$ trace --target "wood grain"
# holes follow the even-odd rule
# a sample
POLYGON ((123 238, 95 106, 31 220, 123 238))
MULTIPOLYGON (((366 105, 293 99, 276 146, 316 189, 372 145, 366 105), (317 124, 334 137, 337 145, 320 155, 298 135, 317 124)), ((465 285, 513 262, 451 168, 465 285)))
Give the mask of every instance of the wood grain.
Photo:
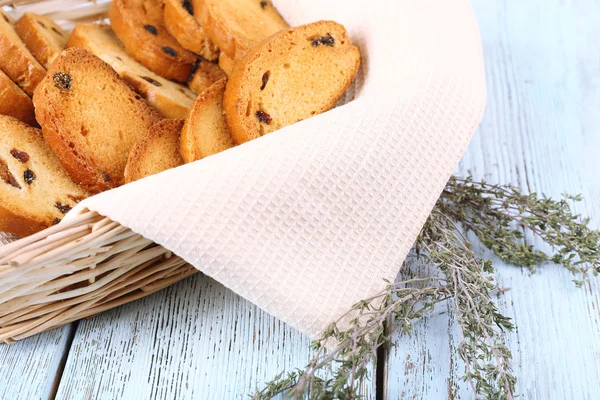
MULTIPOLYGON (((600 47, 596 44, 600 34, 600 4, 591 0, 574 2, 530 0, 518 2, 473 0, 482 32, 488 87, 488 108, 482 124, 456 172, 463 175, 469 170, 477 177, 484 177, 492 182, 513 183, 525 190, 542 192, 557 198, 563 192, 582 193, 586 200, 575 207, 579 212, 594 218, 593 226, 600 227, 600 90, 600 47)), ((577 289, 571 282, 572 276, 556 265, 542 265, 532 277, 528 270, 506 265, 494 258, 499 285, 513 289, 498 300, 501 311, 515 320, 518 330, 506 338, 514 356, 515 373, 518 378, 517 392, 525 399, 596 399, 600 390, 600 286, 597 278, 583 289, 577 289)), ((399 338, 400 346, 389 354, 387 395, 389 399, 473 399, 469 386, 458 379, 465 370, 456 353, 459 334, 451 309, 446 308, 419 323, 412 338, 399 338)), ((479 248, 480 255, 492 257, 488 250, 479 248)))
POLYGON ((52 398, 58 384, 59 374, 67 354, 73 331, 72 324, 64 327, 40 334, 9 345, 0 343, 0 399, 48 399, 52 398))
MULTIPOLYGON (((309 358, 309 339, 209 278, 199 274, 148 298, 112 310, 90 320, 82 321, 76 334, 56 399, 120 398, 127 399, 244 399, 264 383, 280 372, 305 365, 309 358)), ((365 395, 370 399, 371 387, 365 387, 365 395)))

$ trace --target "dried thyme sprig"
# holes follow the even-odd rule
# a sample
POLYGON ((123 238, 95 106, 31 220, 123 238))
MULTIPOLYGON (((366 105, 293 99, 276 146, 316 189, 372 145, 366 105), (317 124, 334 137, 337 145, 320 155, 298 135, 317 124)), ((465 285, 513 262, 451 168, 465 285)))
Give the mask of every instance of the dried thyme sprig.
POLYGON ((469 177, 462 179, 452 176, 436 206, 438 210, 477 235, 481 242, 503 260, 510 264, 529 267, 533 272, 538 264, 549 261, 562 265, 578 278, 573 281, 580 287, 592 272, 596 276, 600 270, 600 231, 590 229, 588 225, 590 220, 572 212, 570 205, 570 201, 582 201, 581 196, 564 195, 563 199, 556 201, 544 196, 538 197, 536 193, 522 194, 518 188, 510 185, 492 185, 484 181, 478 182, 469 177), (548 254, 525 243, 523 234, 528 231, 539 237, 553 248, 555 254, 548 254))
POLYGON ((355 304, 350 311, 329 327, 311 346, 316 353, 304 370, 297 370, 286 375, 280 374, 255 395, 254 399, 269 399, 282 392, 293 399, 355 399, 380 346, 391 344, 391 338, 398 332, 410 335, 413 322, 433 310, 436 304, 453 299, 463 336, 458 352, 468 366, 465 378, 471 382, 475 391, 487 399, 513 399, 515 379, 509 365, 510 353, 502 341, 502 329, 512 330, 512 326, 507 318, 499 314, 490 294, 497 288, 488 278, 487 274, 492 272, 490 263, 476 258, 451 220, 434 210, 423 229, 417 243, 418 252, 442 273, 437 277, 415 278, 410 280, 391 284, 380 294, 355 304), (337 344, 331 349, 324 347, 332 342, 337 344))
POLYGON ((432 311, 435 305, 449 298, 443 278, 414 278, 409 280, 388 285, 384 291, 370 298, 357 303, 350 311, 328 327, 319 339, 312 342, 312 349, 315 354, 305 369, 278 375, 263 388, 252 397, 256 400, 269 399, 283 393, 294 399, 356 399, 360 397, 359 390, 367 375, 369 367, 379 347, 390 343, 392 337, 398 330, 408 334, 412 329, 412 321, 420 318, 432 311), (385 329, 388 320, 395 322, 391 329, 385 329), (327 348, 326 344, 335 343, 332 348, 327 348))
POLYGON ((367 374, 367 369, 375 357, 378 346, 391 345, 391 338, 397 331, 410 334, 413 320, 421 318, 439 303, 450 299, 453 303, 462 335, 458 350, 466 365, 465 380, 470 382, 477 397, 488 399, 513 399, 516 380, 510 366, 511 355, 503 340, 502 332, 514 329, 509 319, 499 313, 490 296, 498 290, 490 279, 493 272, 491 262, 476 257, 457 225, 476 234, 483 243, 502 259, 510 263, 531 268, 545 260, 560 264, 579 277, 575 282, 580 285, 588 278, 590 270, 596 275, 600 269, 600 231, 590 230, 587 220, 571 212, 569 201, 581 201, 580 196, 566 196, 563 200, 555 201, 545 197, 539 198, 535 194, 525 195, 513 186, 501 186, 453 177, 449 182, 418 238, 416 245, 417 254, 425 258, 440 272, 442 277, 429 277, 389 285, 385 291, 374 297, 356 304, 346 316, 355 315, 342 329, 338 326, 344 319, 333 324, 313 345, 316 354, 305 369, 278 376, 255 395, 254 399, 269 399, 278 394, 284 393, 295 399, 354 399, 360 396, 358 391, 367 374), (526 244, 523 239, 527 230, 538 236, 557 252, 549 255, 526 244), (334 341, 338 345, 328 351, 325 345, 334 341), (392 329, 385 330, 386 322, 392 329))
POLYGON ((514 398, 514 389, 516 381, 510 365, 512 356, 503 339, 503 331, 511 331, 515 328, 508 318, 500 314, 490 295, 497 288, 488 278, 493 272, 492 262, 477 258, 470 248, 468 243, 453 221, 446 215, 435 209, 430 216, 421 233, 416 244, 418 252, 428 259, 430 263, 443 272, 446 277, 446 288, 452 295, 453 304, 461 331, 462 339, 458 347, 458 353, 465 362, 466 373, 463 379, 471 383, 474 391, 480 398, 499 400, 510 400, 514 398))

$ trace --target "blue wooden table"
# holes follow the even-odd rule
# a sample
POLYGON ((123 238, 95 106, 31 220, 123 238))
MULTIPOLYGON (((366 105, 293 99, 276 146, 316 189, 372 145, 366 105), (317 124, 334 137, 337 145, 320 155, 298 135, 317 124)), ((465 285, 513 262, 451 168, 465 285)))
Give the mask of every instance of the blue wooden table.
MULTIPOLYGON (((244 398, 263 382, 283 370, 303 366, 309 358, 309 339, 272 317, 210 279, 199 274, 150 297, 66 327, 48 332, 12 345, 0 345, 0 399, 115 399, 225 399, 244 398)), ((600 228, 600 7, 598 0, 538 0, 504 1, 472 0, 481 26, 486 65, 489 98, 486 116, 456 172, 503 183, 513 183, 525 190, 542 192, 557 197, 563 192, 582 193, 586 200, 575 209, 593 218, 595 228, 600 228)), ((514 368, 519 381, 516 389, 523 399, 597 399, 600 395, 600 279, 592 279, 583 289, 576 288, 567 272, 555 265, 542 265, 533 277, 527 269, 508 266, 496 260, 498 284, 512 289, 499 299, 501 311, 514 319, 518 329, 506 339, 514 355, 514 368)), ((449 308, 418 323, 413 337, 397 337, 398 346, 387 353, 379 369, 374 369, 363 391, 366 398, 413 399, 473 399, 474 395, 460 377, 464 369, 455 350, 460 336, 449 308)), ((487 250, 479 249, 486 256, 492 257, 487 250)))

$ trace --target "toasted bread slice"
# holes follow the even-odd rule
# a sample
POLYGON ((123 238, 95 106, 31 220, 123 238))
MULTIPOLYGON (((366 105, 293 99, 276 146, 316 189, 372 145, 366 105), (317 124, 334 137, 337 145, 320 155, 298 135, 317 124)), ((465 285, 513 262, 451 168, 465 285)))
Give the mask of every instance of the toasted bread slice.
POLYGON ((166 170, 177 167, 183 164, 183 160, 180 153, 180 134, 185 121, 181 120, 163 120, 153 125, 144 136, 140 138, 130 153, 125 170, 125 182, 129 183, 166 170))
POLYGON ((35 58, 47 69, 52 63, 65 48, 67 43, 68 35, 62 28, 49 18, 31 13, 26 13, 15 23, 15 28, 17 33, 35 58))
POLYGON ((35 58, 27 48, 16 32, 14 22, 6 13, 2 12, 0 20, 0 68, 6 75, 29 95, 33 95, 34 90, 46 73, 45 69, 35 58))
POLYGON ((352 82, 360 66, 360 54, 358 48, 352 45, 344 27, 332 21, 320 21, 276 34, 248 53, 245 58, 237 62, 230 77, 224 97, 224 108, 229 128, 235 141, 240 144, 333 108, 352 82))
POLYGON ((81 200, 90 195, 75 184, 64 170, 55 155, 45 142, 39 129, 33 128, 14 118, 2 115, 0 121, 0 231, 25 236, 32 234, 59 222, 65 214, 81 200))
POLYGON ((114 68, 116 72, 152 105, 167 118, 185 119, 197 95, 187 87, 163 78, 148 69, 136 61, 127 54, 123 45, 108 25, 101 25, 89 23, 76 24, 68 42, 68 47, 84 48, 100 58, 114 68))
POLYGON ((191 0, 164 0, 164 23, 167 30, 179 43, 183 47, 193 52, 210 61, 217 61, 220 52, 218 48, 208 37, 204 29, 194 17, 193 5, 191 0))
POLYGON ((30 97, 21 89, 5 74, 0 69, 0 114, 14 117, 30 125, 36 125, 33 103, 30 97))
POLYGON ((219 60, 218 64, 221 69, 229 76, 231 73, 235 64, 235 62, 224 53, 220 53, 219 60))
POLYGON ((193 69, 193 72, 187 85, 194 91, 199 94, 219 80, 227 77, 227 74, 216 64, 199 58, 193 69))
POLYGON ((274 7, 270 0, 193 0, 195 15, 200 20, 210 39, 232 60, 237 60, 243 57, 247 51, 255 47, 266 38, 277 32, 288 28, 289 26, 274 7))
POLYGON ((162 119, 159 113, 152 108, 122 80, 110 66, 84 49, 71 48, 64 51, 53 63, 48 74, 35 92, 33 100, 37 119, 42 127, 44 137, 74 181, 90 191, 95 193, 116 187, 124 183, 124 171, 129 152, 137 141, 148 129, 151 125, 162 119))
POLYGON ((235 145, 225 121, 222 104, 224 91, 228 80, 225 78, 215 83, 201 94, 194 104, 186 121, 181 134, 181 152, 184 162, 189 163, 209 156, 231 148, 235 145))
POLYGON ((114 0, 109 10, 109 15, 112 27, 115 32, 124 44, 127 51, 131 56, 149 69, 162 77, 180 82, 187 82, 193 65, 197 57, 191 52, 182 47, 172 35, 165 28, 163 22, 162 0, 114 0))

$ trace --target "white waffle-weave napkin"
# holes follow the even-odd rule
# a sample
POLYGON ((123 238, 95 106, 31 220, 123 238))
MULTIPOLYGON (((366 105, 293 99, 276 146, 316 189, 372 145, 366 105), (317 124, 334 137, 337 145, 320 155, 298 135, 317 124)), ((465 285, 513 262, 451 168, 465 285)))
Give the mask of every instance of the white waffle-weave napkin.
POLYGON ((331 111, 217 155, 90 198, 77 207, 95 210, 168 248, 210 276, 272 314, 312 336, 360 300, 384 289, 386 280, 393 280, 443 187, 463 153, 483 113, 485 98, 484 70, 478 29, 469 0, 326 0, 280 0, 275 3, 292 26, 328 18, 344 24, 362 53, 363 66, 350 96, 356 99, 331 111))

